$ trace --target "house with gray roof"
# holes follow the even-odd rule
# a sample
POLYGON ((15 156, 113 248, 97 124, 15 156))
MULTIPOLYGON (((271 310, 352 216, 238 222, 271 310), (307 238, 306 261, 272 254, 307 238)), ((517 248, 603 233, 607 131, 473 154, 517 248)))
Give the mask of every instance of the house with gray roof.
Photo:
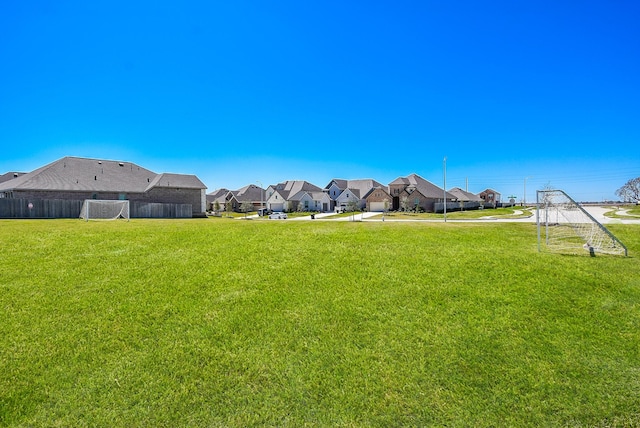
POLYGON ((213 192, 206 194, 206 201, 207 207, 206 207, 208 211, 220 211, 225 210, 226 204, 225 206, 227 200, 226 197, 230 190, 225 188, 221 188, 213 191, 213 192))
MULTIPOLYGON (((458 187, 454 187, 448 191, 457 198, 457 207, 454 209, 467 210, 472 210, 477 209, 481 207, 484 201, 480 196, 464 190, 458 187)), ((449 209, 449 204, 447 208, 449 209)))
POLYGON ((457 201, 462 202, 481 202, 484 200, 477 195, 470 192, 464 190, 458 187, 454 187, 448 191, 448 192, 456 197, 457 201))
POLYGON ((436 202, 442 203, 446 197, 447 204, 456 200, 456 196, 448 192, 421 177, 416 174, 412 174, 406 177, 400 177, 393 181, 389 185, 389 192, 392 198, 392 210, 408 210, 421 209, 427 212, 434 212, 436 202))
POLYGON ((128 200, 133 202, 148 203, 191 205, 193 215, 200 215, 205 212, 206 198, 206 186, 194 175, 167 173, 158 174, 131 162, 70 157, 65 157, 30 172, 0 183, 0 198, 42 200, 83 200, 87 199, 128 200))
POLYGON ((324 189, 332 200, 331 210, 335 209, 342 210, 346 209, 351 204, 355 204, 356 209, 365 209, 367 202, 367 198, 372 191, 376 188, 385 187, 374 179, 357 179, 353 180, 337 179, 332 179, 325 187, 324 189))
MULTIPOLYGON (((322 192, 322 189, 306 181, 298 180, 292 180, 268 186, 266 190, 266 208, 275 211, 296 211, 301 201, 304 203, 304 193, 311 195, 312 201, 314 192, 322 192)), ((319 201, 320 205, 323 202, 319 201)))
POLYGON ((265 190, 254 184, 250 184, 234 191, 230 191, 227 195, 227 201, 231 202, 233 211, 237 211, 241 210, 242 204, 247 203, 251 204, 255 210, 261 208, 265 197, 265 190))
POLYGON ((484 202, 484 206, 487 207, 495 208, 499 206, 501 199, 501 194, 498 192, 490 188, 488 188, 478 194, 478 195, 484 202))

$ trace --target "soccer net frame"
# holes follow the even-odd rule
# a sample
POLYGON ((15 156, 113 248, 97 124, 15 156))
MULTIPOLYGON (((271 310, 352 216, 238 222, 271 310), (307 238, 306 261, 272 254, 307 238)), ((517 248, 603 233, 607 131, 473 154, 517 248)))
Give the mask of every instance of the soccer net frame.
POLYGON ((83 204, 79 218, 86 220, 84 221, 95 220, 114 220, 122 218, 128 221, 130 220, 130 205, 128 200, 108 200, 86 199, 83 204))
POLYGON ((549 251, 574 253, 588 251, 590 255, 594 256, 596 252, 607 254, 628 256, 627 247, 618 239, 612 233, 562 190, 538 190, 537 195, 537 207, 536 214, 538 251, 541 251, 541 244, 543 236, 546 247, 549 251))

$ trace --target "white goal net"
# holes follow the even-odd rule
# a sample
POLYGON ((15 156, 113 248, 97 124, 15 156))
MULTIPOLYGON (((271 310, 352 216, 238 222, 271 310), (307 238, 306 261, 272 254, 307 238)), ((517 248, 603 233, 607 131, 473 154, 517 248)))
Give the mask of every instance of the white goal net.
POLYGON ((130 217, 129 200, 98 200, 88 199, 84 201, 79 218, 87 220, 114 220, 122 218, 128 221, 130 217))
POLYGON ((588 252, 593 256, 596 252, 617 255, 627 255, 627 248, 604 226, 593 217, 579 204, 561 190, 543 190, 537 192, 537 212, 536 216, 538 240, 538 249, 541 250, 541 245, 543 238, 547 249, 551 251, 576 253, 581 252, 588 252))

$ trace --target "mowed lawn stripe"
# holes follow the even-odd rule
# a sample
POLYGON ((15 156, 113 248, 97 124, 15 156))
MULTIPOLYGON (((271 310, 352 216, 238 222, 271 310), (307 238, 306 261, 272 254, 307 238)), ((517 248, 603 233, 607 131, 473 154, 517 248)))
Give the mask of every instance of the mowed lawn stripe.
POLYGON ((252 221, 224 219, 188 220, 134 220, 130 222, 30 221, 0 221, 4 264, 0 284, 0 423, 7 426, 96 425, 122 426, 373 425, 442 425, 453 426, 640 425, 640 281, 638 226, 615 225, 611 228, 629 248, 630 258, 538 253, 534 224, 393 223, 252 221))

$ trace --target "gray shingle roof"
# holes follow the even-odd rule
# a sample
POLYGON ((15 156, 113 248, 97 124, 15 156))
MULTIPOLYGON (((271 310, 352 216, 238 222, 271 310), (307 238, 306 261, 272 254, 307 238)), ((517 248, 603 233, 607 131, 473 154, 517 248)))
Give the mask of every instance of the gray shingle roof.
MULTIPOLYGON (((390 183, 390 185, 401 184, 405 185, 408 187, 413 187, 419 191, 424 197, 435 199, 442 199, 444 194, 444 190, 414 173, 406 177, 400 177, 390 183)), ((446 192, 447 199, 456 199, 455 195, 448 192, 446 192)))
POLYGON ((26 174, 22 172, 15 172, 11 171, 13 172, 8 172, 4 174, 0 175, 0 183, 2 183, 6 181, 14 179, 20 176, 26 174))
POLYGON ((294 195, 301 191, 305 191, 309 192, 316 191, 322 191, 322 189, 315 185, 306 181, 296 180, 290 180, 283 183, 280 183, 272 187, 279 192, 282 197, 286 200, 290 199, 290 195, 294 195))
POLYGON ((451 188, 448 192, 455 196, 459 201, 471 201, 480 202, 483 200, 479 196, 474 194, 470 192, 465 191, 458 187, 451 188))
POLYGON ((246 201, 251 202, 255 202, 259 201, 263 198, 266 198, 266 196, 263 189, 253 184, 248 184, 250 185, 245 186, 240 189, 230 192, 233 194, 237 201, 242 202, 246 201))
POLYGON ((129 162, 71 157, 64 157, 47 165, 8 181, 0 183, 0 190, 29 190, 52 191, 86 191, 142 193, 154 186, 160 187, 207 188, 195 175, 169 174, 158 174, 129 162))

